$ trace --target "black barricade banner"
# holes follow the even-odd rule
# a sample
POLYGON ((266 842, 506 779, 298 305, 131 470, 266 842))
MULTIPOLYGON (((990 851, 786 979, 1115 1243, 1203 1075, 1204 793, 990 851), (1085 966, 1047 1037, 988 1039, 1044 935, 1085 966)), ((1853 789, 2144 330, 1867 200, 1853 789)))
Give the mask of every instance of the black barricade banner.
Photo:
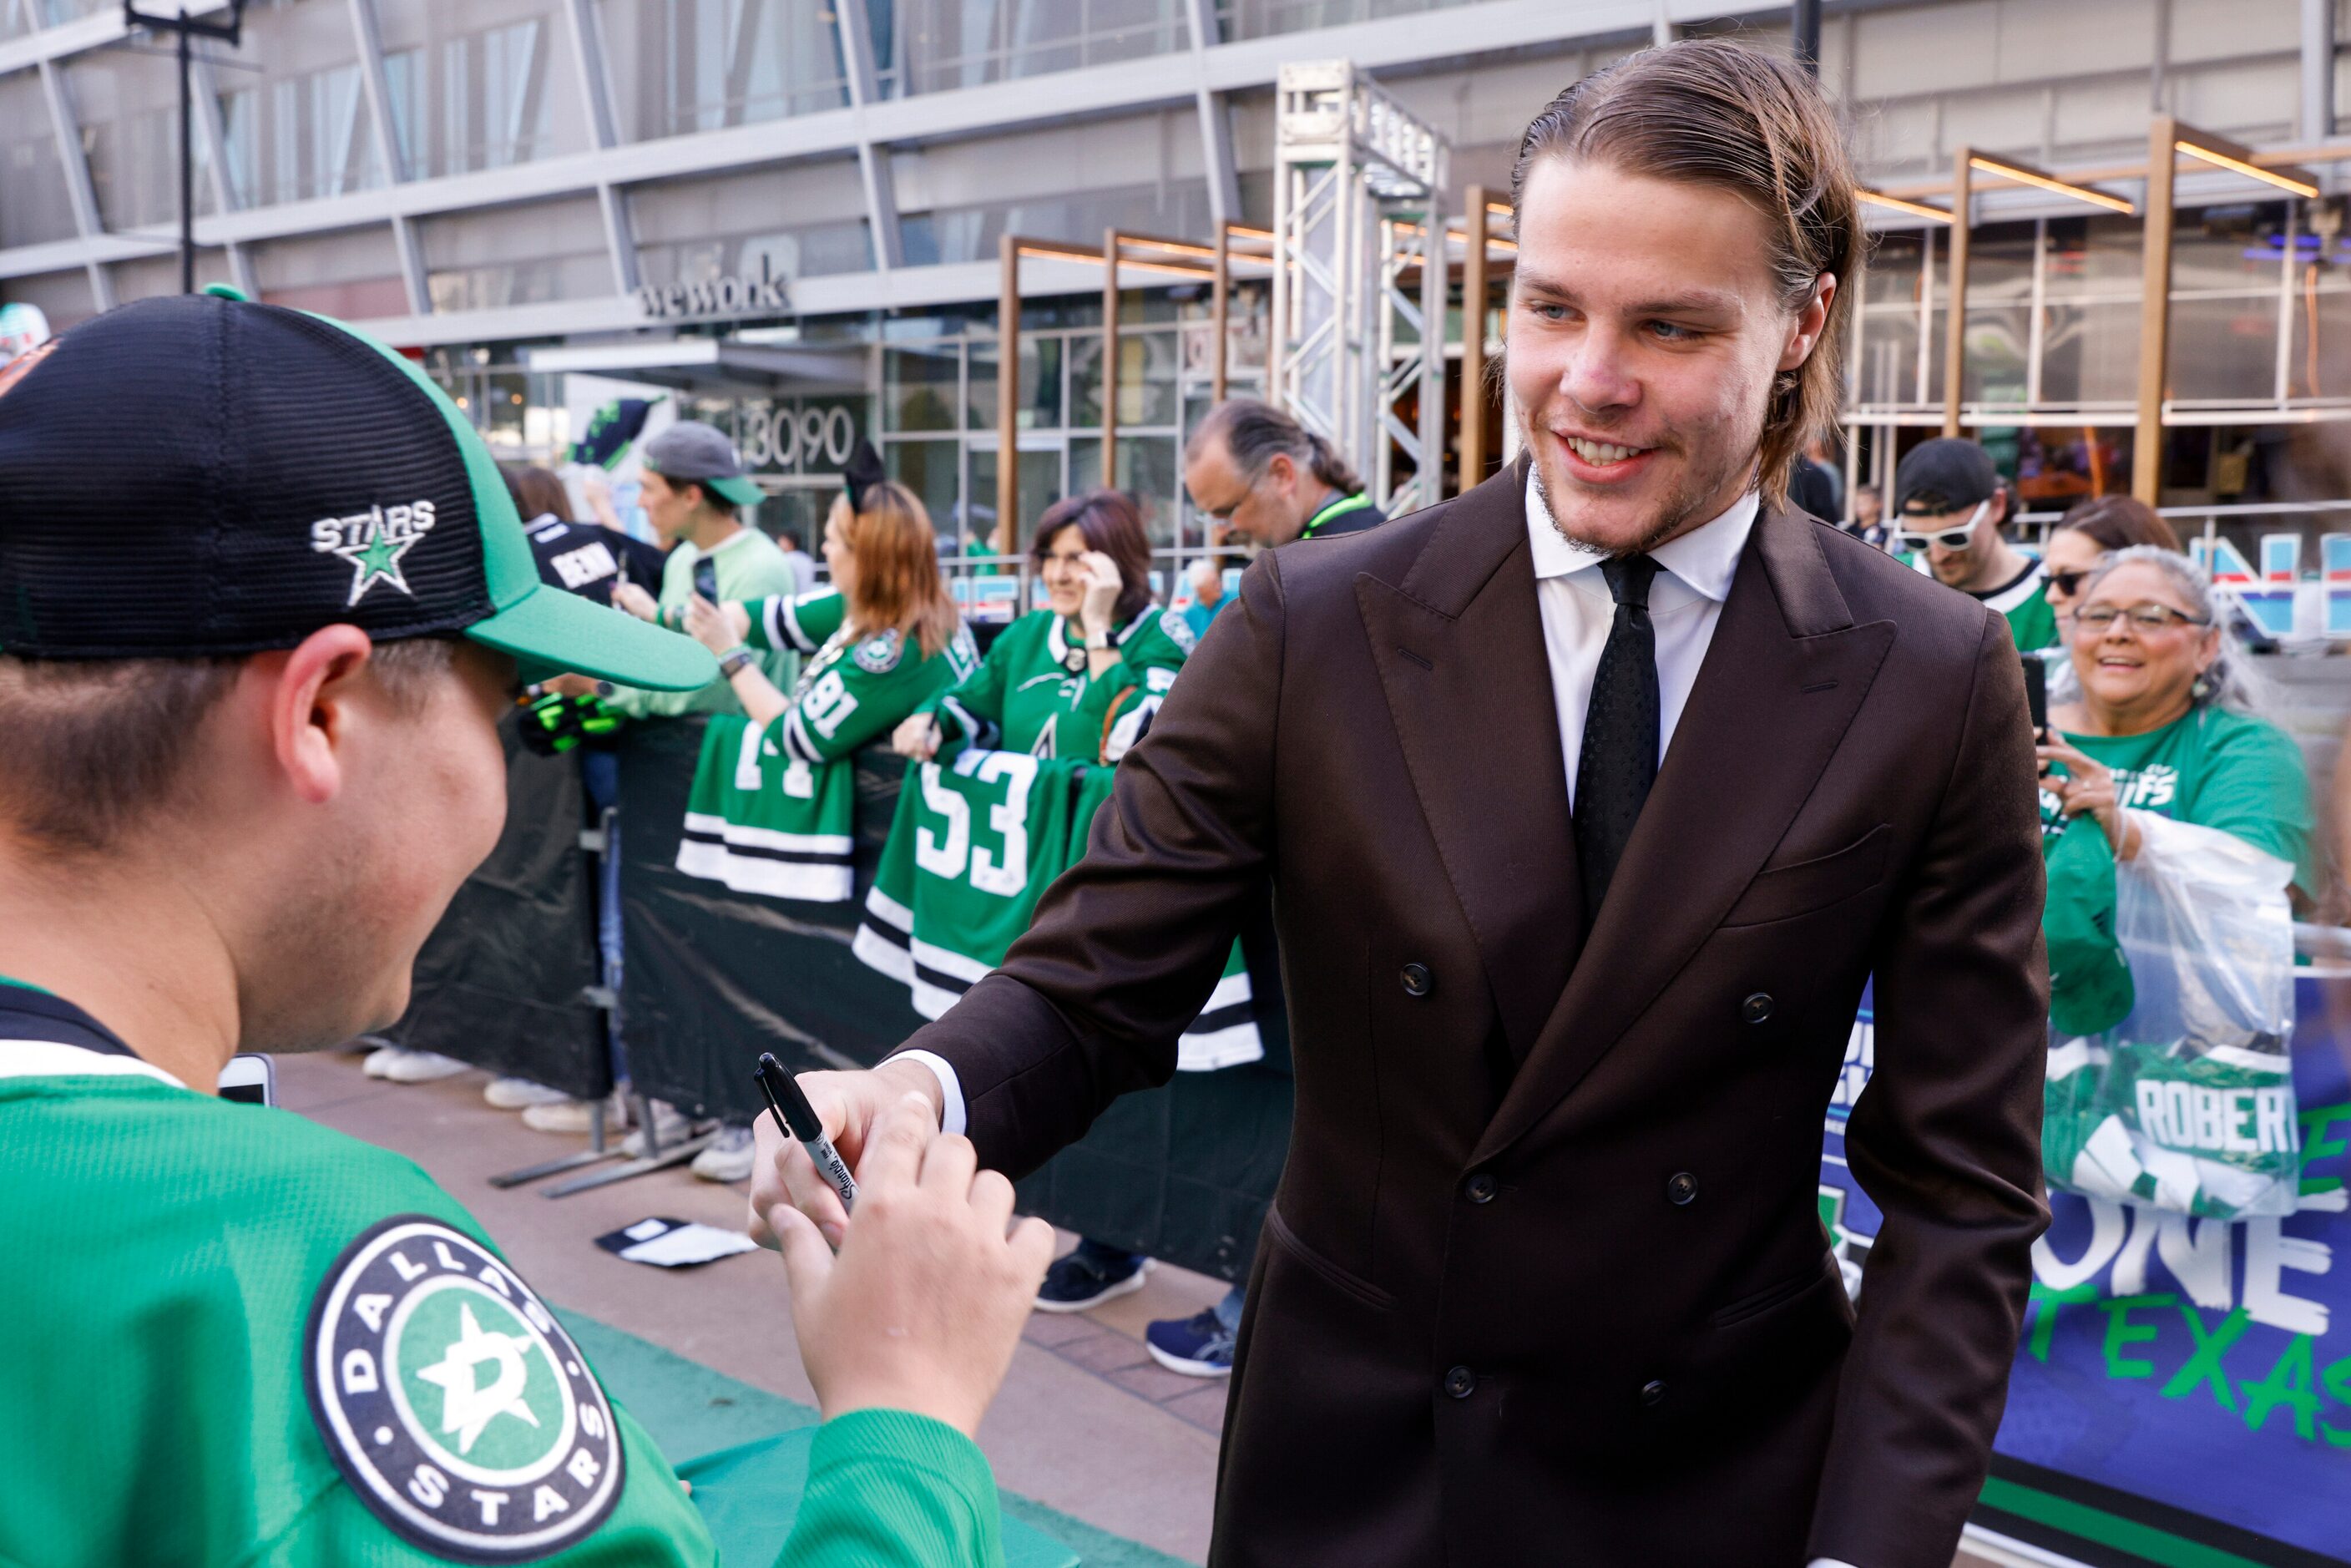
POLYGON ((897 758, 870 749, 858 758, 857 900, 822 904, 734 893, 720 884, 676 872, 675 861, 705 722, 699 718, 634 723, 624 733, 621 759, 621 895, 623 934, 622 1029, 636 1088, 698 1114, 750 1117, 762 1104, 750 1075, 758 1053, 771 1051, 793 1071, 872 1064, 924 1022, 908 1004, 906 991, 853 958, 855 916, 888 831, 901 768, 897 758))
MULTIPOLYGON (((851 902, 814 904, 737 893, 674 870, 704 720, 633 723, 624 734, 621 758, 621 894, 623 936, 622 1034, 636 1086, 699 1115, 753 1116, 762 1108, 750 1071, 759 1051, 771 1051, 794 1071, 877 1062, 924 1024, 905 988, 852 955, 854 929, 890 830, 904 765, 875 747, 859 755, 855 896, 851 902)), ((1086 1137, 1020 1184, 1021 1208, 1063 1227, 1228 1280, 1245 1275, 1285 1156, 1293 1093, 1269 924, 1258 910, 1245 937, 1270 1062, 1211 1072, 1179 1073, 1167 1089, 1124 1097, 1105 1112, 1086 1137)))
POLYGON ((500 725, 507 757, 508 820, 493 853, 463 885, 418 956, 408 1012, 385 1036, 404 1046, 444 1053, 495 1072, 517 1074, 582 1098, 600 1098, 612 1088, 601 1012, 587 993, 599 983, 592 861, 580 842, 589 814, 576 756, 541 757, 523 749, 511 717, 500 725))

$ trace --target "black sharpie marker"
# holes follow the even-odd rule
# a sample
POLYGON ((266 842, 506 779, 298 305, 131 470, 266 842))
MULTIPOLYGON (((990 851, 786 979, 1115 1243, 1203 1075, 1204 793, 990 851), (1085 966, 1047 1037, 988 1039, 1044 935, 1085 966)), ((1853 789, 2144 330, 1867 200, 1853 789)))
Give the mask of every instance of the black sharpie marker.
POLYGON ((820 1119, 796 1082, 771 1053, 761 1053, 754 1074, 780 1127, 804 1146, 816 1168, 836 1190, 845 1209, 853 1208, 857 1188, 852 1176, 824 1132, 820 1119))

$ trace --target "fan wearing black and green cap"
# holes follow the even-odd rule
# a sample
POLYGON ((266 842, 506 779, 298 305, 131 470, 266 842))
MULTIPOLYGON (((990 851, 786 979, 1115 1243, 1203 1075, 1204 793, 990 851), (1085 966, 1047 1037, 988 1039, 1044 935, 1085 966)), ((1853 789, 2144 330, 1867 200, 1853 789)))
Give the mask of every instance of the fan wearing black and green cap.
POLYGON ((1914 567, 2002 613, 2020 651, 2032 653, 2058 643, 2057 622, 2046 598, 2047 578, 2042 559, 2013 546, 2000 532, 2014 510, 2013 492, 1980 444, 1957 438, 1936 438, 1922 443, 1903 456, 1896 469, 1896 497, 1889 548, 1914 567))
MULTIPOLYGON (((700 421, 678 421, 646 441, 642 455, 643 486, 640 498, 655 529, 670 544, 657 599, 632 586, 615 588, 614 604, 674 630, 683 629, 685 605, 697 591, 712 601, 790 596, 815 585, 799 583, 780 548, 765 532, 741 525, 736 508, 758 504, 764 493, 747 474, 739 453, 722 432, 700 421)), ((691 713, 740 713, 741 706, 726 681, 716 680, 697 692, 683 694, 622 687, 606 699, 609 706, 631 717, 673 716, 691 713)), ((759 656, 761 671, 780 688, 789 690, 798 677, 799 653, 778 648, 759 656)), ((587 689, 581 682, 566 682, 555 689, 575 692, 587 689)))
MULTIPOLYGON (((710 1536, 662 1454, 605 1393, 579 1346, 464 1208, 412 1163, 287 1112, 221 1100, 214 1091, 234 1052, 314 1050, 399 1017, 419 945, 502 827, 506 767, 495 724, 522 679, 571 672, 655 691, 693 691, 715 678, 714 659, 695 643, 543 585, 487 450, 446 398, 402 357, 320 317, 201 295, 146 300, 78 325, 0 395, 0 1312, 12 1337, 0 1364, 0 1562, 44 1564, 710 1563, 710 1536)), ((1008 1231, 1011 1187, 975 1170, 968 1143, 929 1134, 927 1113, 904 1119, 899 1167, 837 1260, 810 1230, 787 1258, 805 1364, 827 1410, 788 1563, 987 1563, 996 1553, 993 1486, 968 1434, 1003 1372, 1051 1245, 1040 1221, 1008 1231)))

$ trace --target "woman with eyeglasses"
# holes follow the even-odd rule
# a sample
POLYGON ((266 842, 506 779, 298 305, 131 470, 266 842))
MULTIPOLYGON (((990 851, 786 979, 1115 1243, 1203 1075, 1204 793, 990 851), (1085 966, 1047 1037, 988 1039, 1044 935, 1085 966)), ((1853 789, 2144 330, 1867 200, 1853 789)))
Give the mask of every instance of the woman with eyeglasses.
POLYGON ((2307 901, 2317 891, 2313 815, 2301 749, 2282 729, 2260 716, 2241 653, 2217 618, 2211 589, 2185 556, 2155 545, 2134 545, 2114 551, 2090 569, 2073 608, 2068 642, 2080 696, 2050 709, 2052 733, 2043 747, 2044 832, 2053 835, 2084 818, 2095 821, 2117 862, 2135 858, 2143 838, 2134 818, 2141 811, 2223 831, 2294 866, 2297 901, 2307 901))
POLYGON ((2086 578, 2107 555, 2119 550, 2146 545, 2179 554, 2183 547, 2170 525, 2150 507, 2132 496, 2117 494, 2084 500, 2069 509, 2044 543, 2043 559, 2047 583, 2045 596, 2063 635, 2086 578))

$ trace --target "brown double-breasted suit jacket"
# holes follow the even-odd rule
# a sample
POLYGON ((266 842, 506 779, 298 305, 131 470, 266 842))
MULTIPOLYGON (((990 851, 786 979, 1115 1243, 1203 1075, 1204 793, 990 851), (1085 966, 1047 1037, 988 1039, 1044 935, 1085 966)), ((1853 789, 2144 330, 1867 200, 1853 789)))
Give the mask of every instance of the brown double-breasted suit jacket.
POLYGON ((1868 1568, 1946 1568, 1988 1464, 2041 1228, 2038 1134, 2047 1007, 2033 756, 2019 658, 2001 616, 1804 515, 1766 508, 1754 528, 1693 690, 1602 909, 1583 910, 1518 467, 1454 501, 1357 536, 1285 548, 1258 560, 1122 769, 1082 862, 1056 883, 1005 964, 910 1042, 954 1062, 983 1161, 1018 1176, 1078 1137, 1112 1097, 1168 1081, 1178 1034, 1214 986, 1242 915, 1270 879, 1292 1026, 1297 1104, 1290 1155, 1252 1272, 1226 1432, 1212 1563, 1224 1568, 1559 1563, 1585 1568, 1796 1568, 1818 1555, 1868 1568), (1855 1312, 1829 1254, 1816 1201, 1824 1117, 1865 980, 1876 977, 1876 1063, 1845 1139, 1855 1175, 1884 1213, 1855 1312))

